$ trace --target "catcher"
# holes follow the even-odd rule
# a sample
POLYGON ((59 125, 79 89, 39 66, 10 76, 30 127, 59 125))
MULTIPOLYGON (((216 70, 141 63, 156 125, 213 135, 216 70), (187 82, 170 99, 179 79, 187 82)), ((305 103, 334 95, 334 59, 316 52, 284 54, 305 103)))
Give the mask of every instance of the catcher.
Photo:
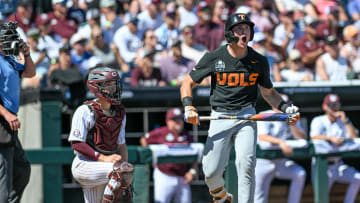
POLYGON ((122 203, 126 199, 132 199, 132 183, 134 168, 128 161, 127 147, 125 141, 125 134, 126 116, 124 107, 121 104, 121 93, 122 89, 121 80, 118 71, 107 67, 100 67, 91 70, 88 77, 87 84, 89 89, 97 97, 93 100, 89 101, 77 108, 73 116, 70 135, 68 139, 71 143, 76 155, 73 161, 72 168, 72 173, 74 177, 81 185, 83 189, 84 197, 86 203, 106 203, 117 202, 121 199, 122 203))

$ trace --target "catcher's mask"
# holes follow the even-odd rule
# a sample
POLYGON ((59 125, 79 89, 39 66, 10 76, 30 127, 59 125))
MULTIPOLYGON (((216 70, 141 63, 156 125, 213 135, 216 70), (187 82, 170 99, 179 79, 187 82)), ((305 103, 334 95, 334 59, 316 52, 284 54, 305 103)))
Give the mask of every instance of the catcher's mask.
POLYGON ((224 30, 225 39, 230 43, 237 43, 239 40, 239 38, 235 36, 232 30, 233 27, 238 24, 245 23, 243 24, 248 24, 250 27, 250 32, 251 30, 250 37, 250 41, 253 39, 254 35, 254 24, 250 19, 248 15, 241 13, 234 13, 236 14, 232 14, 227 20, 225 26, 225 32, 224 30))
POLYGON ((121 103, 121 99, 122 87, 121 78, 118 71, 117 70, 106 67, 99 67, 90 71, 89 76, 88 74, 87 86, 92 93, 97 97, 105 99, 113 105, 118 105, 121 103))
POLYGON ((17 24, 11 21, 8 22, 1 25, 0 26, 0 42, 2 43, 1 48, 5 56, 18 56, 20 48, 19 47, 20 39, 19 35, 16 30, 17 28, 17 24))

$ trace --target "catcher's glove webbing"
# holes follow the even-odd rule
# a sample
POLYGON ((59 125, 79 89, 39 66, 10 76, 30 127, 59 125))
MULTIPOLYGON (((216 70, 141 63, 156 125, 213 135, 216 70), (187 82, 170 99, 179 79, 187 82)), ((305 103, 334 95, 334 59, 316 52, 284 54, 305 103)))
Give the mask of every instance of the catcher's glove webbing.
POLYGON ((132 199, 133 187, 132 189, 133 174, 135 169, 132 164, 129 163, 124 161, 122 161, 114 163, 113 167, 113 171, 110 172, 108 176, 109 180, 109 182, 106 187, 107 187, 112 191, 112 195, 108 195, 104 194, 102 203, 108 203, 117 202, 117 201, 125 196, 130 199, 132 199), (118 184, 112 184, 111 185, 112 181, 116 182, 118 184))

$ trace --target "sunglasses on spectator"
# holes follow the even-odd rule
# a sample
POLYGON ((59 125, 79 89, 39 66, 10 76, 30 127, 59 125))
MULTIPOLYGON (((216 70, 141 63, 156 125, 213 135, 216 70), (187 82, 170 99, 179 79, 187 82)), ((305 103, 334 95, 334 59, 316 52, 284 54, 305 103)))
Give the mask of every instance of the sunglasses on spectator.
POLYGON ((193 31, 184 31, 184 33, 183 31, 184 35, 192 35, 193 33, 193 31))
POLYGON ((299 63, 302 62, 301 59, 300 59, 291 60, 295 63, 299 63))
POLYGON ((328 106, 328 107, 333 110, 335 109, 336 110, 340 109, 341 105, 340 103, 330 103, 326 105, 328 106))

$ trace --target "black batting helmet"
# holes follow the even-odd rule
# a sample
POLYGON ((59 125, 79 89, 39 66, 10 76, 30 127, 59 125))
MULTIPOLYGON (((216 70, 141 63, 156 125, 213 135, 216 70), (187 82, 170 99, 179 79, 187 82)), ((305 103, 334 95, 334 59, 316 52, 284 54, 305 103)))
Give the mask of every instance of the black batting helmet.
POLYGON ((251 32, 250 37, 250 41, 253 39, 254 35, 254 24, 250 19, 248 15, 243 13, 234 13, 236 14, 232 14, 227 20, 225 26, 225 30, 224 35, 225 33, 225 39, 230 43, 236 43, 239 39, 239 38, 235 36, 231 29, 236 25, 239 24, 244 23, 249 25, 250 27, 251 32))

